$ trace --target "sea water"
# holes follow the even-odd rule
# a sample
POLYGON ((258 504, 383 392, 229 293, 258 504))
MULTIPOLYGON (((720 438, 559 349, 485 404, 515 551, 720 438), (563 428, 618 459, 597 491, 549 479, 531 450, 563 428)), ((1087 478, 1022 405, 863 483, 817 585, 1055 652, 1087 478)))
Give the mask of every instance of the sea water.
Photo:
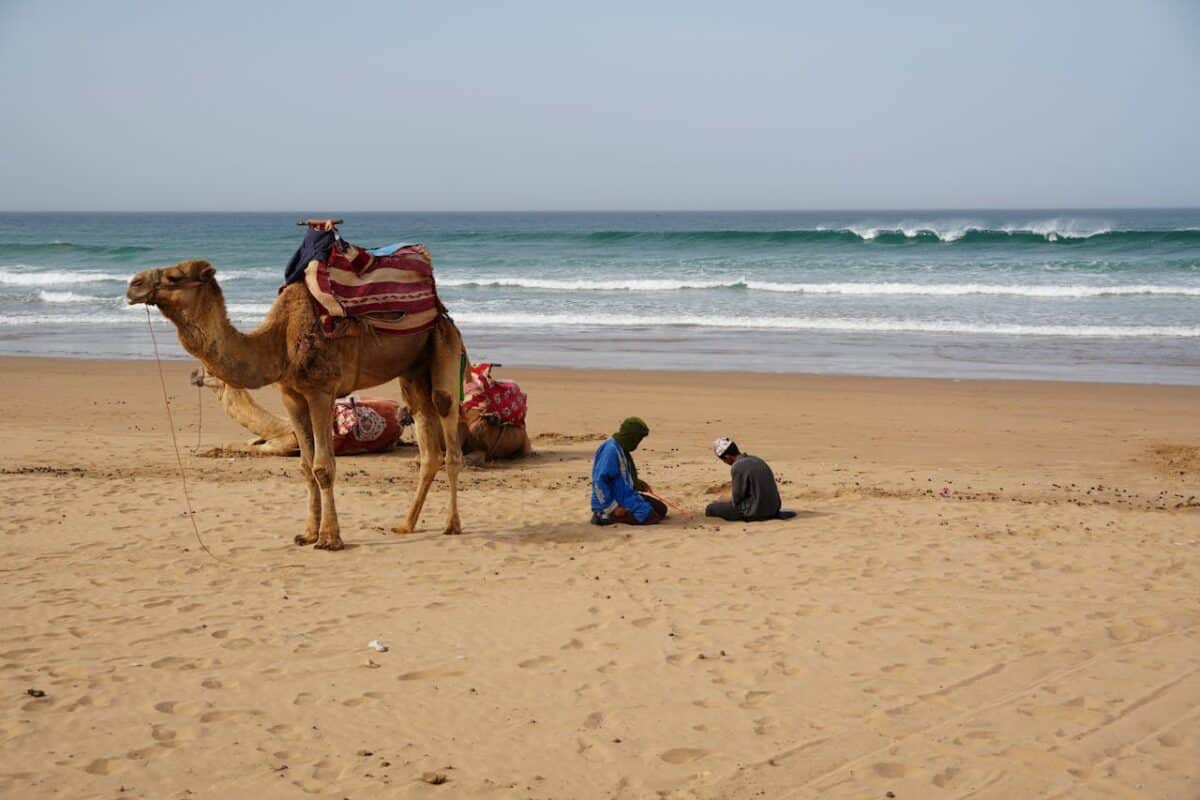
MULTIPOLYGON (((344 213, 343 237, 360 246, 422 241, 432 252, 440 295, 464 333, 472 359, 511 364, 635 369, 738 370, 977 378, 1031 378, 1200 384, 1200 210, 857 212, 344 213)), ((204 258, 216 265, 233 323, 248 330, 261 320, 277 294, 285 265, 303 236, 293 213, 26 214, 0 217, 0 353, 83 357, 146 358, 153 354, 144 308, 125 305, 124 288, 133 272, 190 258, 204 258)), ((160 349, 168 357, 185 357, 169 325, 151 309, 160 349)))

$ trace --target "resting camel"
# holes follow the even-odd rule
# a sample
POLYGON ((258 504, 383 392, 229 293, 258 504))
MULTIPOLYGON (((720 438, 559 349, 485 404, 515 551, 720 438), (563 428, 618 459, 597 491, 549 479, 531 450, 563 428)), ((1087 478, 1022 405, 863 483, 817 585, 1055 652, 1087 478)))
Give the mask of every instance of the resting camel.
MULTIPOLYGON (((211 388, 226 415, 257 436, 245 445, 221 448, 256 455, 294 456, 299 454, 299 447, 291 422, 268 411, 257 403, 250 391, 232 386, 200 369, 191 372, 190 381, 194 386, 211 388)), ((393 449, 399 444, 404 427, 414 423, 408 408, 388 399, 360 397, 350 399, 337 399, 335 409, 354 408, 358 414, 370 414, 376 422, 360 435, 357 431, 339 435, 335 411, 333 445, 335 456, 383 452, 393 449)))
MULTIPOLYGON (((198 369, 191 374, 191 384, 210 388, 229 417, 257 436, 242 449, 246 452, 262 455, 292 456, 297 453, 298 447, 295 435, 289 422, 271 413, 259 405, 249 391, 228 385, 223 381, 198 369)), ((484 461, 523 457, 532 454, 532 446, 524 427, 499 423, 489 414, 478 408, 460 408, 459 441, 464 456, 475 453, 484 461)), ((409 409, 401 407, 400 412, 401 425, 408 425, 412 421, 409 409)))
POLYGON ((448 317, 442 317, 431 330, 410 335, 377 335, 366 329, 361 335, 331 338, 325 336, 304 283, 293 283, 282 289, 264 321, 251 333, 238 332, 229 321, 223 296, 210 262, 190 259, 169 267, 145 270, 132 277, 127 292, 128 303, 154 305, 175 325, 183 348, 202 362, 208 371, 231 385, 251 389, 277 382, 301 450, 301 471, 308 487, 308 514, 304 533, 295 537, 296 544, 314 544, 316 549, 338 550, 343 547, 334 498, 336 468, 330 423, 335 398, 397 378, 413 416, 420 455, 419 483, 404 524, 392 530, 400 534, 414 531, 429 489, 444 458, 450 493, 444 534, 462 533, 457 507, 457 482, 463 459, 458 444, 459 397, 464 348, 458 329, 448 317))

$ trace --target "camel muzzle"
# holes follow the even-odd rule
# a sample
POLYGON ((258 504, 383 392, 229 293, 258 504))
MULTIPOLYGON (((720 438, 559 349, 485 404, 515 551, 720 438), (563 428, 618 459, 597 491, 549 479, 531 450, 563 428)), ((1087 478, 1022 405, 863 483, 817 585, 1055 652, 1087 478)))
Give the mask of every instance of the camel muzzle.
POLYGON ((133 276, 127 288, 126 297, 128 305, 145 304, 151 306, 155 305, 155 297, 161 278, 161 270, 149 270, 133 276))

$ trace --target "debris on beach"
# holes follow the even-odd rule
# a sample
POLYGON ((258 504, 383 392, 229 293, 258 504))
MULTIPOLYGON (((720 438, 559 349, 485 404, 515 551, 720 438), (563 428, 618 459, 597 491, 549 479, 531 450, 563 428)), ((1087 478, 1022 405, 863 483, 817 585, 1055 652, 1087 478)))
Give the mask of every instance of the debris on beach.
POLYGON ((448 779, 445 773, 433 771, 426 771, 420 776, 420 780, 433 785, 440 785, 445 783, 448 779))
POLYGON ((389 648, 378 639, 376 639, 369 642, 367 646, 372 649, 378 652, 388 652, 389 648))
POLYGON ((26 693, 30 696, 36 698, 42 698, 46 696, 46 693, 42 690, 33 688, 29 688, 26 693))

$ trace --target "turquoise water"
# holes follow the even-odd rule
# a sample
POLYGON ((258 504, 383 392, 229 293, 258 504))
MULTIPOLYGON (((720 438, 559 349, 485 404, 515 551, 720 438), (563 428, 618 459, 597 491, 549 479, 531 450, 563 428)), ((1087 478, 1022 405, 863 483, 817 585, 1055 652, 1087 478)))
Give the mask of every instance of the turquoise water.
MULTIPOLYGON (((1200 210, 1110 211, 956 212, 452 213, 345 214, 344 238, 367 247, 400 241, 423 241, 433 254, 441 295, 466 336, 473 357, 506 363, 644 369, 719 369, 955 377, 1044 378, 1200 384, 1200 210)), ((206 258, 217 267, 235 324, 249 328, 259 321, 274 298, 284 266, 301 238, 295 214, 80 214, 11 214, 0 219, 0 353, 103 357, 146 357, 152 353, 143 309, 124 305, 124 284, 134 271, 190 258, 206 258)), ((184 356, 167 325, 158 320, 159 342, 169 356, 184 356)))

